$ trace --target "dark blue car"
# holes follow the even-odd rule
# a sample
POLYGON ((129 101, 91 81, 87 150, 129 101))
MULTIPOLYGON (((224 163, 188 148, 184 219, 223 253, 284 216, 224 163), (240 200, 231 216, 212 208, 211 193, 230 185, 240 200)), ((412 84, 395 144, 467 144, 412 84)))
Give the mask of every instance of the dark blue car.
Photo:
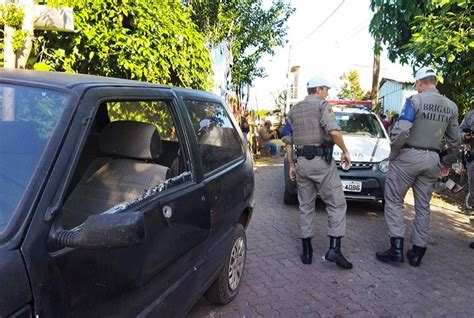
POLYGON ((253 207, 254 178, 251 158, 240 130, 219 97, 200 91, 173 88, 132 81, 81 75, 0 69, 0 317, 80 317, 183 316, 204 293, 214 303, 225 304, 232 300, 238 292, 244 269, 247 247, 245 231, 250 221, 253 207))

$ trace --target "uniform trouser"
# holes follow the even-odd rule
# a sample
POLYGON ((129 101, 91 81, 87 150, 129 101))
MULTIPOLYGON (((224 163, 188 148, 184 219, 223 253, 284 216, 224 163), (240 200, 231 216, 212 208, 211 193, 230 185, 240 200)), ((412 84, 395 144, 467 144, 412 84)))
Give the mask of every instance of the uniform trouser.
POLYGON ((430 202, 434 184, 439 176, 439 155, 435 152, 411 149, 402 149, 400 153, 390 164, 388 175, 385 184, 385 218, 389 231, 390 237, 404 237, 405 232, 404 209, 404 199, 409 187, 413 188, 415 208, 416 213, 411 238, 412 244, 422 247, 426 247, 429 235, 430 209, 430 202))
POLYGON ((300 213, 300 220, 301 238, 308 238, 314 235, 313 225, 315 210, 315 202, 318 191, 322 200, 326 205, 326 210, 328 214, 328 235, 336 237, 345 236, 346 222, 346 212, 347 206, 339 175, 334 161, 329 164, 321 157, 316 156, 313 160, 308 160, 303 157, 298 157, 296 165, 297 185, 300 213))
POLYGON ((473 206, 474 204, 474 160, 467 164, 468 176, 469 185, 470 201, 470 205, 473 206))

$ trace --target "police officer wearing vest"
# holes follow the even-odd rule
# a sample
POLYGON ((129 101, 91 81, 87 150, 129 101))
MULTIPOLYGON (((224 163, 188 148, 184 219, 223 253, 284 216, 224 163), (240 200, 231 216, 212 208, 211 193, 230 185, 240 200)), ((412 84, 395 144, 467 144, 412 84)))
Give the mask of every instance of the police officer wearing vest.
MULTIPOLYGON (((467 208, 474 209, 474 109, 471 109, 466 115, 460 125, 459 130, 461 139, 464 143, 469 144, 470 153, 466 160, 468 173, 469 189, 469 200, 465 203, 467 204, 467 208)), ((474 242, 471 242, 469 247, 474 248, 474 242)))
POLYGON ((404 199, 408 189, 412 187, 414 196, 415 208, 416 213, 411 236, 412 248, 408 250, 407 255, 410 266, 419 266, 425 253, 429 234, 430 202, 434 184, 440 174, 440 168, 447 170, 446 164, 450 164, 456 161, 460 145, 460 141, 458 129, 458 109, 456 104, 440 94, 436 88, 437 81, 435 71, 429 67, 423 67, 415 75, 417 94, 407 98, 403 110, 390 135, 391 142, 390 165, 385 185, 385 218, 390 236, 390 248, 383 252, 377 252, 376 257, 383 262, 389 262, 404 263, 404 257, 403 253, 405 229, 404 199), (440 161, 439 155, 442 137, 446 139, 448 146, 447 155, 443 157, 443 165, 440 161))
POLYGON ((468 208, 474 208, 474 109, 471 109, 466 115, 460 125, 459 130, 461 139, 464 143, 469 144, 470 154, 466 159, 467 165, 469 185, 469 197, 468 208))
POLYGON ((291 126, 291 133, 283 138, 286 145, 287 156, 290 166, 289 174, 292 181, 296 180, 300 212, 300 225, 303 248, 301 259, 304 264, 311 264, 313 253, 311 239, 314 234, 313 225, 315 210, 315 202, 318 191, 326 206, 326 210, 328 214, 328 235, 330 239, 329 249, 325 256, 326 260, 334 263, 343 268, 350 269, 353 265, 341 254, 341 238, 345 236, 346 222, 346 202, 340 178, 334 161, 332 157, 332 144, 329 140, 333 141, 342 149, 342 161, 350 166, 351 160, 347 149, 345 145, 330 104, 325 99, 328 94, 329 85, 325 80, 315 76, 307 84, 308 97, 294 105, 288 113, 287 120, 291 126), (293 161, 293 144, 297 148, 297 163, 293 161))

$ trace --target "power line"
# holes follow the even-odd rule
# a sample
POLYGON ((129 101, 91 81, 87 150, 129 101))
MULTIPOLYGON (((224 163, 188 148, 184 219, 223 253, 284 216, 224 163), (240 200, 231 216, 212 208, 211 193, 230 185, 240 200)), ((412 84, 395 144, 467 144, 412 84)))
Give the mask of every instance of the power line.
POLYGON ((327 17, 312 31, 302 39, 294 44, 293 45, 293 46, 298 44, 304 41, 310 37, 320 28, 335 14, 340 7, 344 4, 345 0, 342 0, 342 1, 327 17))

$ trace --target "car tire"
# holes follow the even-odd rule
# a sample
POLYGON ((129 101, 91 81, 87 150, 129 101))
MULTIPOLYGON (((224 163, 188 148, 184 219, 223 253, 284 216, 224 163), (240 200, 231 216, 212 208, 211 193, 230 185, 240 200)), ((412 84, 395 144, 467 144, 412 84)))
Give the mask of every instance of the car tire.
POLYGON ((218 277, 206 292, 205 297, 210 302, 217 305, 223 305, 228 303, 233 300, 239 291, 245 266, 247 250, 247 245, 245 229, 239 222, 235 227, 233 238, 230 250, 226 257, 225 262, 218 277))
POLYGON ((284 200, 283 200, 286 205, 294 205, 298 204, 298 198, 296 194, 293 194, 289 192, 285 188, 284 195, 284 200))

